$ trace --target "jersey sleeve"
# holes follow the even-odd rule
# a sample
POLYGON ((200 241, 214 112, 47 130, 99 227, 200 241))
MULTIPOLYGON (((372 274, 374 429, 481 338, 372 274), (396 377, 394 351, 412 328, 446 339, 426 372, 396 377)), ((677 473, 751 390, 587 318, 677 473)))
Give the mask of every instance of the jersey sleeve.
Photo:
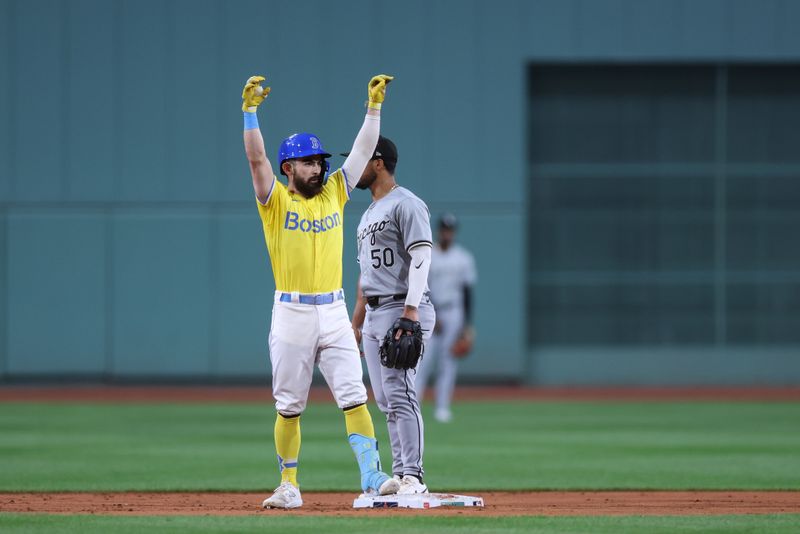
POLYGON ((428 208, 421 200, 414 198, 409 198, 398 204, 396 214, 396 221, 403 237, 405 249, 409 251, 418 246, 432 246, 432 233, 430 225, 430 214, 428 208))
POLYGON ((474 256, 468 251, 464 249, 464 284, 472 286, 477 282, 477 271, 475 263, 474 256))
POLYGON ((256 197, 256 201, 260 217, 266 226, 271 226, 276 223, 280 217, 282 212, 281 207, 287 202, 288 194, 286 186, 275 178, 273 188, 270 192, 266 204, 262 204, 256 197))
POLYGON ((346 177, 342 168, 340 168, 329 175, 326 186, 336 198, 337 202, 341 210, 350 198, 350 192, 348 188, 346 177))

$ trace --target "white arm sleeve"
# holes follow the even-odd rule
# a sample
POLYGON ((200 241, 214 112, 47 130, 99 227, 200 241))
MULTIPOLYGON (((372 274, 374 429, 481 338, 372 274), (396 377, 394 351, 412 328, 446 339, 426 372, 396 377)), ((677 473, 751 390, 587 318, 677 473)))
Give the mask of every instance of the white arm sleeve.
POLYGON ((360 179, 367 164, 372 157, 376 148, 380 131, 380 115, 375 115, 367 114, 363 124, 354 142, 353 146, 342 167, 347 181, 348 191, 353 190, 360 179))
POLYGON ((432 250, 431 246, 426 244, 414 247, 408 252, 411 256, 411 264, 409 268, 408 289, 405 305, 418 308, 423 294, 426 288, 428 275, 431 262, 431 254, 432 250))

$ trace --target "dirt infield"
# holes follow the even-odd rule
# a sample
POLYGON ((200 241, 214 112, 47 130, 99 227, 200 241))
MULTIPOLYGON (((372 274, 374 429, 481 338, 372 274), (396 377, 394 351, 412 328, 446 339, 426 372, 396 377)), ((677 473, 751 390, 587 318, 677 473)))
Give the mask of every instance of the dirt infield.
MULTIPOLYGON (((467 387, 459 386, 456 391, 456 400, 504 401, 511 400, 552 401, 635 401, 639 402, 666 401, 800 401, 800 387, 765 388, 747 387, 675 387, 645 388, 641 387, 619 388, 581 388, 557 387, 539 388, 515 386, 479 386, 467 387)), ((24 386, 0 386, 0 402, 130 402, 256 402, 273 403, 269 387, 237 386, 214 387, 210 386, 126 386, 60 386, 46 387, 24 386)), ((325 387, 313 387, 310 394, 311 401, 333 402, 332 394, 325 387)))
POLYGON ((593 515, 706 515, 800 513, 800 492, 666 492, 662 491, 642 492, 619 491, 611 492, 468 492, 485 499, 485 508, 442 507, 425 510, 395 509, 352 509, 354 493, 303 493, 304 507, 294 510, 264 510, 259 506, 265 494, 245 493, 0 493, 0 512, 120 515, 254 515, 283 514, 349 516, 368 516, 394 514, 506 516, 513 515, 568 516, 593 515))

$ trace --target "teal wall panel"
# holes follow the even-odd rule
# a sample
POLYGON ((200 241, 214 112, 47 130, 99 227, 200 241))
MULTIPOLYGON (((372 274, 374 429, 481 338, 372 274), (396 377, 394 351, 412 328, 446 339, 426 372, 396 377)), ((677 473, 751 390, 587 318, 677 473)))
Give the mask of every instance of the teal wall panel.
MULTIPOLYGON (((320 83, 325 89, 317 97, 324 109, 319 121, 319 134, 328 151, 333 154, 332 163, 333 168, 339 168, 345 160, 339 154, 350 149, 357 134, 363 123, 366 112, 367 90, 368 83, 373 75, 381 73, 392 74, 391 65, 379 62, 380 47, 369 47, 364 44, 379 39, 380 28, 373 24, 378 15, 370 10, 369 3, 359 0, 348 2, 348 9, 334 10, 325 17, 325 38, 335 42, 335 49, 325 45, 320 52, 320 83)), ((393 91, 391 83, 387 91, 393 91)))
POLYGON ((102 372, 105 359, 104 335, 106 324, 104 297, 105 292, 103 222, 100 213, 80 212, 64 213, 36 211, 25 212, 11 211, 8 216, 8 311, 8 347, 7 370, 9 374, 42 374, 53 376, 69 373, 96 375, 102 372))
POLYGON ((783 0, 779 3, 778 12, 776 34, 776 56, 783 57, 790 59, 796 58, 796 52, 800 47, 800 32, 796 31, 796 21, 800 19, 800 3, 792 0, 783 0))
MULTIPOLYGON (((517 318, 525 316, 525 293, 519 290, 525 283, 522 273, 525 259, 524 238, 524 214, 516 209, 500 214, 473 213, 466 211, 456 212, 459 219, 458 241, 475 255, 478 281, 474 289, 474 322, 476 330, 476 339, 473 353, 460 364, 460 375, 475 379, 500 378, 517 381, 524 373, 526 356, 523 347, 524 338, 523 325, 517 318)), ((441 213, 433 213, 434 227, 441 213)))
MULTIPOLYGON (((358 86, 353 89, 362 100, 366 100, 366 85, 360 80, 379 72, 394 75, 396 79, 388 86, 386 105, 382 112, 382 131, 397 144, 399 158, 397 169, 397 180, 414 191, 424 190, 432 178, 424 162, 428 161, 430 146, 429 130, 432 110, 439 100, 433 87, 437 78, 428 60, 431 36, 430 4, 422 2, 395 3, 385 2, 378 5, 375 20, 365 31, 369 31, 372 39, 380 39, 381 45, 360 52, 370 54, 370 71, 361 73, 358 86), (394 39, 381 38, 387 33, 402 37, 394 39)), ((362 194, 356 194, 354 201, 368 201, 362 194)))
POLYGON ((623 24, 630 29, 627 33, 627 45, 646 51, 653 56, 669 57, 670 53, 674 55, 675 37, 682 38, 682 30, 676 31, 685 4, 678 2, 665 2, 658 0, 644 0, 630 3, 622 17, 623 24))
POLYGON ((574 20, 575 27, 573 36, 576 54, 586 57, 590 57, 603 53, 607 53, 606 50, 622 50, 626 48, 629 32, 624 31, 625 26, 623 18, 627 12, 627 0, 608 0, 604 2, 596 2, 584 0, 577 0, 575 5, 574 20))
MULTIPOLYGON (((797 57, 798 40, 792 22, 797 20, 798 4, 790 0, 777 0, 773 2, 714 0, 543 0, 534 2, 520 2, 523 14, 519 30, 524 35, 523 54, 536 59, 565 59, 570 61, 639 59, 686 60, 704 61, 727 58, 760 58, 789 59, 797 57)), ((498 9, 513 9, 507 2, 497 3, 498 9)))
POLYGON ((7 252, 7 220, 5 210, 0 210, 0 295, 3 295, 0 299, 0 380, 7 374, 8 342, 8 328, 9 314, 7 264, 8 255, 7 252))
MULTIPOLYGON (((577 46, 580 29, 576 22, 576 16, 578 0, 544 0, 536 2, 527 2, 519 0, 515 0, 511 3, 520 6, 517 11, 520 15, 509 33, 517 33, 520 37, 521 45, 519 49, 522 55, 555 58, 574 57, 579 54, 577 46)), ((509 54, 512 58, 517 54, 509 54)), ((509 11, 513 8, 508 6, 509 11)))
POLYGON ((280 115, 282 108, 280 96, 289 90, 285 81, 275 81, 280 75, 276 63, 283 46, 289 46, 278 38, 276 32, 280 24, 281 3, 270 3, 249 0, 240 2, 224 2, 220 11, 219 27, 222 62, 219 79, 215 81, 223 95, 218 105, 220 113, 218 139, 221 149, 220 157, 223 164, 223 175, 217 200, 240 202, 254 198, 249 169, 243 148, 242 133, 241 93, 246 80, 252 75, 262 75, 266 77, 265 87, 273 85, 275 93, 260 107, 259 116, 268 156, 274 160, 282 134, 276 126, 276 118, 280 115))
POLYGON ((726 8, 726 0, 704 0, 688 5, 684 2, 680 19, 677 26, 680 30, 682 39, 676 40, 681 47, 680 53, 701 58, 710 58, 722 56, 726 53, 726 30, 730 16, 726 8))
POLYGON ((518 2, 504 0, 497 8, 480 2, 478 15, 481 31, 477 31, 476 91, 471 114, 475 117, 474 132, 474 149, 456 160, 469 164, 458 170, 458 179, 448 180, 450 189, 464 187, 472 207, 487 214, 508 208, 513 212, 524 203, 526 180, 518 177, 524 176, 526 123, 517 117, 528 107, 525 95, 526 67, 514 53, 497 53, 497 49, 506 51, 519 50, 522 42, 530 38, 527 32, 517 31, 525 18, 518 2), (515 21, 509 32, 509 19, 515 21))
POLYGON ((541 348, 532 355, 530 380, 535 383, 553 386, 621 385, 652 386, 674 385, 678 386, 739 385, 796 385, 800 380, 800 368, 797 364, 797 354, 794 348, 759 350, 756 358, 751 350, 730 348, 725 350, 719 350, 689 347, 678 350, 672 350, 655 347, 648 351, 625 349, 557 349, 541 348))
MULTIPOLYGON (((462 174, 468 180, 475 169, 457 164, 464 161, 459 155, 474 155, 479 157, 479 153, 468 151, 464 152, 465 147, 476 147, 476 133, 480 126, 475 113, 462 111, 473 109, 482 85, 477 83, 475 58, 479 55, 477 35, 482 29, 477 16, 477 3, 473 3, 470 9, 461 9, 458 0, 431 3, 431 21, 448 21, 447 25, 437 25, 437 29, 431 28, 431 45, 428 66, 433 88, 444 82, 444 87, 453 86, 453 90, 446 90, 442 95, 444 101, 434 100, 430 109, 430 119, 433 127, 428 128, 427 142, 428 146, 425 162, 427 188, 418 192, 430 201, 464 201, 474 199, 477 188, 473 186, 474 182, 458 183, 462 174)), ((483 198, 492 198, 491 191, 483 190, 478 197, 483 198)))
POLYGON ((740 56, 744 58, 766 54, 774 56, 779 52, 779 39, 782 33, 780 19, 783 13, 783 3, 764 3, 749 1, 735 0, 737 8, 729 10, 729 17, 727 21, 727 32, 724 43, 726 49, 735 49, 740 47, 741 42, 747 43, 747 48, 739 52, 740 56), (764 31, 764 28, 779 28, 779 31, 764 31))
POLYGON ((64 171, 67 177, 66 199, 78 201, 101 201, 115 197, 117 169, 115 165, 115 136, 110 134, 116 127, 115 120, 117 109, 122 104, 119 100, 117 82, 114 77, 115 72, 114 41, 114 18, 116 3, 100 0, 76 0, 64 3, 68 12, 66 17, 67 31, 70 35, 67 61, 68 71, 64 89, 69 97, 64 111, 67 122, 65 143, 66 165, 64 171))
MULTIPOLYGON (((148 201, 175 199, 175 150, 177 143, 176 103, 186 89, 179 86, 174 66, 175 42, 175 5, 170 2, 122 0, 122 6, 119 50, 116 54, 121 64, 115 80, 115 101, 120 113, 119 123, 114 125, 120 158, 115 164, 120 170, 114 197, 124 201, 148 201)), ((180 130, 181 138, 186 133, 180 130)))
MULTIPOLYGON (((263 73, 274 90, 258 112, 268 156, 274 160, 281 139, 298 130, 317 132, 331 153, 348 150, 363 120, 367 81, 380 71, 398 76, 389 88, 381 130, 396 141, 401 154, 397 180, 425 199, 435 217, 445 209, 462 217, 462 239, 477 252, 482 277, 476 292, 478 348, 462 367, 467 377, 522 376, 544 383, 561 381, 576 368, 568 359, 530 360, 525 348, 525 252, 527 215, 527 64, 532 61, 602 62, 793 61, 800 60, 800 3, 792 0, 537 0, 376 2, 347 0, 332 10, 329 2, 138 0, 45 0, 35 3, 5 0, 0 7, 0 210, 14 212, 15 241, 0 249, 0 263, 28 283, 2 296, 9 326, 6 341, 20 355, 37 325, 9 295, 30 290, 32 303, 48 298, 24 276, 37 272, 35 251, 19 247, 21 237, 40 230, 52 218, 64 221, 75 256, 66 265, 76 271, 87 262, 99 268, 105 285, 78 276, 102 322, 94 338, 68 338, 69 369, 54 367, 57 371, 106 373, 109 378, 141 375, 247 377, 268 373, 266 342, 272 283, 242 144, 241 89, 248 76, 263 73)), ((362 211, 370 204, 369 193, 357 191, 345 215, 344 285, 351 308, 357 274, 353 236, 362 211)), ((731 372, 721 382, 747 376, 753 357, 737 351, 731 372)), ((25 362, 27 371, 46 374, 52 362, 25 362)), ((89 305, 77 298, 70 320, 76 322, 89 305)), ((29 350, 47 352, 49 340, 33 340, 29 350)), ((788 366, 790 361, 774 357, 769 365, 788 366)), ((669 368, 660 376, 680 380, 669 368)), ((80 288, 59 288, 68 296, 80 288)))
POLYGON ((208 214, 179 210, 172 214, 164 214, 157 210, 135 210, 116 215, 113 221, 113 303, 113 373, 120 376, 132 375, 207 376, 210 370, 209 339, 210 290, 211 286, 209 259, 210 225, 208 214))
POLYGON ((15 40, 15 30, 12 18, 14 4, 10 2, 0 2, 0 43, 3 47, 0 51, 0 202, 10 198, 14 164, 12 160, 15 128, 14 119, 15 114, 12 94, 12 81, 14 74, 13 60, 15 55, 15 48, 13 44, 15 40))
MULTIPOLYGON (((324 14, 331 8, 325 0, 309 0, 302 2, 284 2, 280 9, 280 19, 269 25, 271 41, 279 41, 281 45, 280 54, 276 57, 266 53, 265 67, 274 69, 272 76, 275 93, 270 95, 270 105, 280 111, 273 118, 274 129, 268 129, 274 137, 269 138, 268 150, 271 157, 276 153, 280 140, 295 132, 311 132, 317 134, 328 145, 332 146, 334 128, 328 119, 332 105, 325 91, 326 84, 335 83, 335 79, 326 78, 327 65, 332 54, 340 51, 336 37, 336 29, 327 26, 324 14), (302 21, 302 38, 298 38, 298 26, 284 21, 302 21)), ((348 61, 347 56, 342 56, 338 61, 348 61)))
POLYGON ((257 209, 253 201, 251 208, 222 213, 218 219, 219 252, 215 260, 219 262, 219 308, 211 311, 217 314, 217 325, 219 329, 219 353, 215 371, 218 376, 247 377, 254 380, 267 381, 270 374, 268 343, 268 333, 275 287, 257 209))
POLYGON ((336 44, 327 46, 319 51, 321 67, 320 76, 324 83, 324 102, 332 103, 326 108, 326 117, 335 124, 342 116, 349 117, 348 109, 362 109, 366 98, 367 82, 372 75, 391 70, 392 65, 382 60, 385 53, 382 46, 370 46, 366 44, 380 40, 385 23, 382 19, 381 11, 385 6, 366 0, 348 0, 346 9, 332 9, 323 16, 324 38, 336 44))
POLYGON ((16 111, 13 149, 16 174, 13 179, 15 200, 40 201, 62 199, 64 190, 64 158, 66 154, 63 144, 63 136, 65 125, 64 109, 67 99, 63 84, 66 77, 66 67, 64 45, 67 39, 64 26, 65 3, 57 0, 45 0, 37 3, 18 1, 14 3, 14 72, 11 79, 12 89, 15 100, 12 104, 16 111))
POLYGON ((170 144, 172 168, 170 199, 187 201, 215 199, 223 172, 219 162, 222 147, 218 143, 219 120, 222 112, 234 113, 223 106, 209 103, 235 101, 234 97, 222 93, 220 85, 215 81, 220 78, 221 55, 221 35, 218 31, 219 3, 213 0, 182 0, 172 3, 176 14, 173 27, 174 53, 170 66, 174 80, 174 90, 168 99, 175 125, 174 141, 170 144))

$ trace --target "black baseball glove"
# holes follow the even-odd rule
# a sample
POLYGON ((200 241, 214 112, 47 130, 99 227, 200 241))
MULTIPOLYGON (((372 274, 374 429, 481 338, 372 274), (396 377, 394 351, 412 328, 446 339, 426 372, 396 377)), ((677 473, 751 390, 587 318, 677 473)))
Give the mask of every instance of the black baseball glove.
POLYGON ((420 323, 400 316, 394 323, 383 338, 380 348, 380 354, 381 364, 387 368, 402 369, 414 369, 422 356, 424 348, 423 341, 423 335, 420 323), (402 332, 399 339, 395 339, 398 331, 402 332))

